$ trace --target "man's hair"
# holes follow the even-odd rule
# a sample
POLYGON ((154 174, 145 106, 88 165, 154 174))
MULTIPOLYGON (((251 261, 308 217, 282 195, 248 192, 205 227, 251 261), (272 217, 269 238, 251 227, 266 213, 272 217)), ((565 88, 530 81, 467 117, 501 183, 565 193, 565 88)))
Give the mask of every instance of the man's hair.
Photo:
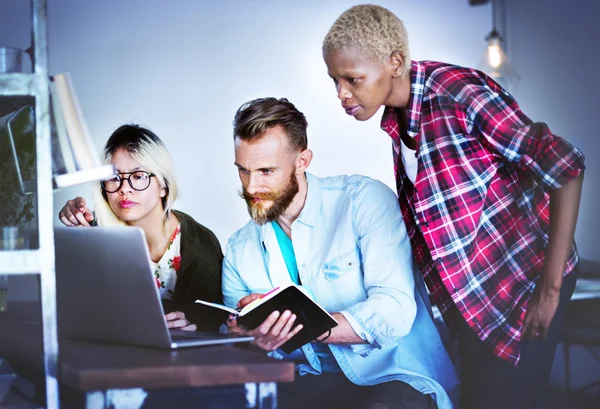
POLYGON ((308 124, 304 114, 297 109, 294 105, 285 98, 278 99, 273 97, 259 98, 248 102, 242 105, 236 113, 233 121, 234 131, 233 136, 245 141, 251 142, 259 139, 264 135, 267 130, 280 125, 285 131, 288 137, 291 149, 295 151, 302 151, 307 149, 307 128, 308 124))
POLYGON ((352 49, 365 54, 380 64, 384 64, 395 50, 400 52, 404 58, 404 73, 409 74, 411 67, 411 62, 407 31, 402 21, 388 9, 374 5, 357 5, 345 11, 333 24, 323 41, 322 50, 324 56, 329 52, 336 49, 352 49))

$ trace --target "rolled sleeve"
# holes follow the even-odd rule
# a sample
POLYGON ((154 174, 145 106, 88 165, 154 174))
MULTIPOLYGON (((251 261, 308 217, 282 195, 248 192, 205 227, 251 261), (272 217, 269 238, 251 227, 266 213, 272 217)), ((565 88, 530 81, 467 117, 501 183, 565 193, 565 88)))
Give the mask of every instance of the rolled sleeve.
POLYGON ((382 347, 376 341, 373 336, 368 333, 364 328, 354 317, 349 311, 342 311, 341 313, 346 319, 356 334, 362 339, 366 341, 366 344, 351 344, 350 347, 353 352, 363 357, 368 356, 371 351, 376 348, 379 349, 382 347))
POLYGON ((480 137, 508 162, 529 173, 548 190, 557 189, 581 174, 585 169, 583 153, 561 137, 553 134, 545 123, 539 122, 534 122, 523 113, 513 97, 495 85, 496 91, 490 86, 472 87, 463 100, 472 127, 476 128, 480 137))

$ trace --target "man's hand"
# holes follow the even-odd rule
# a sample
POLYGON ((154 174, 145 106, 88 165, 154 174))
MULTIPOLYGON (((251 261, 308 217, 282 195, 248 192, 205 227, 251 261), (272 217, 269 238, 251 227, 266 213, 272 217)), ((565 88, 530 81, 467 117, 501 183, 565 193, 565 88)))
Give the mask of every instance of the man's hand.
POLYGON ((237 308, 241 309, 252 302, 264 296, 264 294, 257 293, 253 293, 239 300, 237 304, 237 308))
MULTIPOLYGON (((285 343, 295 335, 302 329, 302 325, 293 326, 297 317, 286 309, 281 315, 279 311, 274 311, 260 326, 252 330, 247 329, 237 323, 237 319, 234 315, 230 315, 227 321, 228 332, 233 334, 244 335, 250 335, 255 337, 253 344, 268 352, 275 350, 285 343)), ((238 308, 242 308, 251 302, 262 296, 262 294, 252 294, 241 299, 238 303, 238 308)))
POLYGON ((532 340, 537 338, 546 339, 548 331, 557 310, 560 298, 560 290, 549 288, 543 285, 536 286, 534 293, 528 303, 522 331, 522 340, 532 340))
POLYGON ((194 324, 191 324, 186 318, 184 313, 180 311, 175 311, 165 315, 165 319, 167 323, 168 329, 176 329, 188 331, 196 331, 198 327, 194 324))
POLYGON ((84 226, 89 227, 91 222, 94 220, 94 215, 88 208, 85 199, 81 197, 76 197, 75 199, 69 200, 61 210, 58 215, 61 222, 68 227, 79 226, 84 226))

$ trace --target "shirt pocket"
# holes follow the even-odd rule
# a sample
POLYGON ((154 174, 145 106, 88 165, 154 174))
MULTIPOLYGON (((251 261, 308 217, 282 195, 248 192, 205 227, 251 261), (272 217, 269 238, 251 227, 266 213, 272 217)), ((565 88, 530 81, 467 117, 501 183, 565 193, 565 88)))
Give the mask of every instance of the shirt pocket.
POLYGON ((351 273, 359 273, 361 268, 360 256, 358 255, 356 247, 335 256, 324 262, 322 267, 325 277, 330 281, 336 280, 351 273))

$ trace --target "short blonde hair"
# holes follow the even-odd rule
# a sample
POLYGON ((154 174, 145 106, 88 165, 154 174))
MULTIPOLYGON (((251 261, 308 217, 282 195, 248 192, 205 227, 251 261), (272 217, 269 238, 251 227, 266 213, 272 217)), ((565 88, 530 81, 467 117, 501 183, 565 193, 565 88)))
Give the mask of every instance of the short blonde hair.
MULTIPOLYGON (((146 171, 155 174, 160 187, 166 190, 166 195, 162 199, 162 205, 164 213, 164 221, 168 219, 171 213, 173 204, 178 199, 178 189, 175 170, 171 157, 164 143, 153 132, 146 128, 134 124, 130 125, 124 125, 115 130, 107 142, 105 148, 103 158, 103 163, 110 163, 112 158, 116 151, 123 149, 136 161, 144 166, 146 171)), ((106 194, 99 183, 94 196, 96 219, 99 226, 114 226, 126 224, 116 216, 110 207, 106 194)))
POLYGON ((324 39, 322 47, 323 56, 334 49, 353 49, 365 54, 382 65, 386 62, 393 52, 400 52, 404 59, 404 75, 410 74, 411 62, 407 31, 403 23, 397 16, 387 9, 377 5, 357 5, 345 11, 333 24, 324 39))

